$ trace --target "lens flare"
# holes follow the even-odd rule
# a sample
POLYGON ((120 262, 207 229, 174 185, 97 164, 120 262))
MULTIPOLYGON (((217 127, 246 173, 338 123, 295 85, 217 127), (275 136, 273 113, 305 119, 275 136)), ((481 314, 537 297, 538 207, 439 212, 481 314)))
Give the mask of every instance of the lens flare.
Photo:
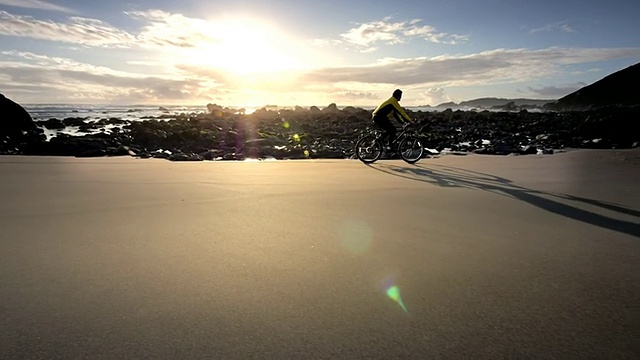
POLYGON ((397 286, 393 285, 393 286, 389 287, 386 291, 387 296, 394 301, 407 313, 408 313, 408 311, 402 300, 399 288, 397 286))

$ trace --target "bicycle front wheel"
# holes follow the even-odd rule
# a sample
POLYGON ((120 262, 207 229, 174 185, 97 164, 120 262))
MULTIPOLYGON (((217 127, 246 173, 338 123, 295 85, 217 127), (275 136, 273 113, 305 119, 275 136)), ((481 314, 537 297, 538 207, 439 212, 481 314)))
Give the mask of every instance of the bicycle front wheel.
POLYGON ((407 137, 402 140, 399 145, 399 152, 402 159, 406 162, 412 164, 416 162, 421 159, 424 153, 424 147, 422 142, 419 138, 415 137, 407 137))
POLYGON ((381 157, 383 150, 382 145, 375 136, 371 135, 367 135, 358 140, 356 144, 356 157, 364 163, 372 163, 376 161, 381 157))

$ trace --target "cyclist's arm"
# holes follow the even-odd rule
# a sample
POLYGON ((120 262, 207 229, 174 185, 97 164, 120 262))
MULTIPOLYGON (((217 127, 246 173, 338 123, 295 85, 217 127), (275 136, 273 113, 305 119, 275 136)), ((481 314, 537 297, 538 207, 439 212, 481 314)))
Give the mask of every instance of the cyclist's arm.
POLYGON ((395 110, 394 115, 398 121, 402 123, 404 121, 412 122, 412 120, 406 113, 395 98, 392 98, 391 104, 393 105, 395 110), (401 121, 397 115, 397 114, 401 114, 399 115, 405 120, 401 121))
POLYGON ((401 124, 403 124, 407 121, 401 118, 403 117, 400 116, 398 111, 393 111, 393 115, 396 120, 397 121, 401 124))

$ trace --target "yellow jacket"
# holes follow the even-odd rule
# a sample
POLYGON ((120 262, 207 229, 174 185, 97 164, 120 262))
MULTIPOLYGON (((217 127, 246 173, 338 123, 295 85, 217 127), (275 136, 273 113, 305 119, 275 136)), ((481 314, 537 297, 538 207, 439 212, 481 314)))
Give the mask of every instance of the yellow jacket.
POLYGON ((402 108, 396 98, 392 96, 387 100, 380 104, 373 112, 373 117, 388 117, 391 113, 398 122, 402 123, 406 121, 411 122, 412 120, 406 113, 402 108))

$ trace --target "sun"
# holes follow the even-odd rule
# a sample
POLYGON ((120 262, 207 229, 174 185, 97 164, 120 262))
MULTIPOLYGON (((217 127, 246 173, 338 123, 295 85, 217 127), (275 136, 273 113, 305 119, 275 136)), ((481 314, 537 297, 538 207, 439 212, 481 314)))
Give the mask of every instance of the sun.
POLYGON ((161 49, 162 62, 170 76, 188 83, 191 87, 190 96, 229 103, 235 106, 263 106, 267 104, 286 104, 297 103, 302 94, 300 80, 304 74, 324 60, 300 33, 285 30, 279 25, 264 19, 253 17, 223 15, 222 17, 201 19, 178 17, 161 34, 174 46, 168 46, 161 49))
POLYGON ((300 66, 300 62, 291 52, 287 45, 292 41, 287 36, 277 32, 273 27, 261 21, 245 18, 236 18, 223 21, 209 22, 209 28, 205 30, 207 37, 196 46, 194 55, 200 57, 203 62, 210 66, 234 73, 238 75, 250 76, 290 70, 300 66))

